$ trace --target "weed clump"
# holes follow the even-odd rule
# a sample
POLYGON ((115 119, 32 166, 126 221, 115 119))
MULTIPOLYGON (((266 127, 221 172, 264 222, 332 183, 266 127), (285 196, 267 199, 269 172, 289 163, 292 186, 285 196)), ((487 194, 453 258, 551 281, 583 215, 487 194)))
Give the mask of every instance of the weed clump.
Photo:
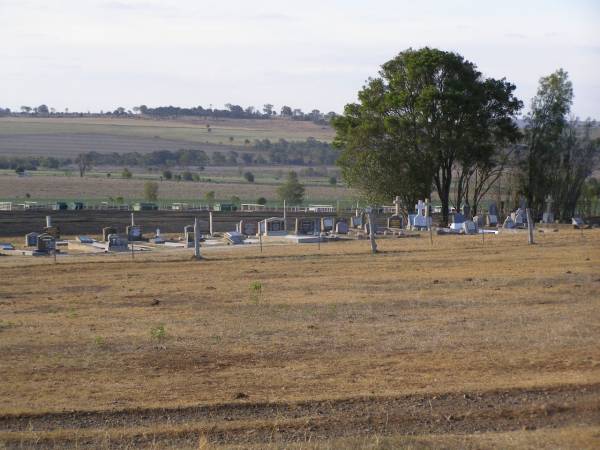
POLYGON ((255 302, 257 304, 261 301, 262 297, 262 283, 259 281, 255 281, 250 284, 250 294, 251 300, 255 302))
POLYGON ((152 340, 158 343, 163 343, 166 338, 166 332, 164 324, 161 324, 157 326, 152 328, 151 328, 150 332, 151 340, 152 340))

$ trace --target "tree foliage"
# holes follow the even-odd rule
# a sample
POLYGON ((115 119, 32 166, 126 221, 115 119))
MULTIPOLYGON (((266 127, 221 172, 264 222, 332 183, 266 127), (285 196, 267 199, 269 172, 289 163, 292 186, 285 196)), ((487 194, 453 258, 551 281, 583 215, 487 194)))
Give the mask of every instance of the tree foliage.
POLYGON ((568 120, 573 98, 573 87, 566 71, 560 69, 548 76, 541 78, 536 96, 532 100, 531 109, 527 117, 524 146, 525 150, 520 159, 521 176, 520 181, 521 192, 526 196, 529 205, 538 217, 543 210, 546 198, 550 196, 553 200, 553 210, 555 217, 568 221, 575 213, 577 202, 581 196, 584 183, 598 163, 600 145, 598 139, 594 140, 590 137, 591 122, 580 123, 576 120, 568 120))
POLYGON ((278 196, 281 201, 285 200, 289 204, 294 205, 301 204, 304 198, 304 194, 305 190, 303 185, 299 181, 297 173, 291 170, 288 174, 286 182, 280 186, 277 191, 278 196))
POLYGON ((485 79, 473 64, 457 54, 428 48, 417 50, 406 50, 383 65, 378 78, 370 79, 358 95, 360 102, 346 105, 343 115, 332 120, 336 131, 335 145, 342 150, 338 163, 345 181, 352 187, 359 188, 368 200, 375 202, 388 201, 398 195, 408 211, 417 199, 429 197, 434 187, 442 203, 443 221, 447 222, 450 193, 454 172, 459 165, 472 166, 481 161, 491 162, 496 149, 516 140, 519 134, 513 118, 521 107, 521 102, 513 96, 515 86, 505 80, 485 79))
POLYGON ((144 196, 145 200, 150 201, 156 201, 158 198, 159 184, 153 181, 146 181, 144 184, 144 196))

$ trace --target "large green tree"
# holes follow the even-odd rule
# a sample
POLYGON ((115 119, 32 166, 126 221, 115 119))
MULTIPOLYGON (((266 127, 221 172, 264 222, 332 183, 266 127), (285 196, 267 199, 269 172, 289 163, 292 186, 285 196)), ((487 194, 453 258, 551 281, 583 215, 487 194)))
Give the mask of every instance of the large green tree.
POLYGON ((600 139, 591 137, 591 124, 589 120, 583 123, 573 120, 568 123, 559 140, 560 156, 550 172, 551 188, 549 192, 553 199, 555 217, 563 221, 568 221, 575 215, 578 202, 583 193, 585 180, 591 176, 600 159, 600 139))
POLYGON ((342 150, 338 163, 341 167, 343 177, 350 186, 357 188, 371 201, 387 201, 396 196, 400 196, 407 210, 411 209, 417 199, 428 197, 434 188, 442 202, 443 222, 448 222, 449 200, 455 168, 461 164, 475 165, 479 161, 492 161, 491 154, 498 148, 518 139, 519 133, 514 118, 523 104, 513 96, 515 86, 504 80, 485 79, 472 63, 455 53, 427 48, 418 50, 408 49, 383 65, 378 77, 370 80, 358 94, 359 102, 346 105, 343 115, 332 120, 336 131, 335 145, 342 150))
POLYGON ((592 172, 598 161, 599 141, 590 138, 590 121, 583 124, 569 118, 573 97, 573 87, 566 71, 560 69, 549 75, 541 78, 536 96, 532 100, 530 111, 527 115, 524 148, 520 161, 521 172, 520 185, 521 191, 526 197, 529 205, 538 217, 543 210, 545 199, 550 195, 553 199, 555 217, 566 220, 574 215, 577 202, 582 192, 583 183, 592 172))

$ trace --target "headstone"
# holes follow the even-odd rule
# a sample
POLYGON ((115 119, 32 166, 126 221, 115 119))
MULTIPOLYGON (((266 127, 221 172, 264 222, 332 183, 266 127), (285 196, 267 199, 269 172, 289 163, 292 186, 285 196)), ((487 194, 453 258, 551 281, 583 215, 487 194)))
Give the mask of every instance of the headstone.
POLYGON ((395 216, 399 216, 400 215, 400 211, 401 201, 399 196, 396 196, 393 203, 394 203, 395 207, 395 216))
POLYGON ((572 220, 572 224, 575 229, 580 229, 584 227, 585 225, 583 221, 580 217, 573 217, 572 220))
POLYGON ((546 201, 546 211, 543 213, 542 222, 543 223, 547 224, 554 223, 554 215, 552 211, 552 206, 553 200, 551 196, 549 196, 545 199, 546 201))
POLYGON ((109 251, 129 251, 128 241, 128 237, 122 236, 115 234, 110 234, 108 237, 108 241, 106 249, 109 251))
POLYGON ((239 228, 239 232, 248 236, 252 236, 257 234, 258 230, 258 221, 242 220, 240 222, 239 228))
POLYGON ((408 227, 412 229, 414 227, 416 214, 408 214, 408 227))
POLYGON ((43 228, 43 234, 47 234, 51 236, 55 239, 60 239, 60 231, 59 227, 55 226, 48 226, 43 228))
POLYGON ((108 236, 111 234, 117 234, 117 231, 115 227, 104 227, 102 230, 102 239, 104 242, 108 242, 108 236))
POLYGON ((430 217, 426 213, 426 209, 427 205, 423 201, 419 200, 417 205, 415 205, 417 212, 413 220, 412 228, 419 230, 427 229, 431 225, 431 221, 430 217))
POLYGON ((319 222, 320 222, 318 218, 296 218, 295 223, 295 234, 300 235, 313 235, 319 232, 319 222))
POLYGON ((10 243, 6 243, 0 242, 0 250, 15 250, 14 246, 10 243))
POLYGON ((486 217, 486 225, 492 227, 496 227, 498 223, 498 220, 497 215, 491 214, 487 214, 486 217))
POLYGON ((466 220, 468 221, 463 222, 463 226, 462 228, 464 233, 467 234, 476 234, 477 232, 477 226, 475 222, 470 220, 466 220))
POLYGON ((335 223, 335 218, 331 217, 322 217, 321 220, 321 230, 325 232, 329 232, 333 231, 335 223))
POLYGON ((495 202, 493 202, 489 205, 488 212, 489 215, 498 216, 498 211, 497 206, 495 202))
POLYGON ((504 222, 502 227, 505 229, 512 229, 516 227, 514 222, 512 218, 509 216, 507 216, 504 222))
POLYGON ((32 232, 25 235, 25 246, 29 247, 33 247, 37 246, 37 243, 39 234, 35 232, 32 232))
POLYGON ((184 227, 184 244, 185 242, 187 248, 191 248, 194 247, 194 226, 192 225, 188 225, 184 227))
POLYGON ((338 221, 336 224, 335 232, 338 234, 347 234, 348 232, 348 226, 347 222, 343 221, 338 221))
POLYGON ((454 232, 459 232, 463 230, 463 225, 465 221, 465 219, 463 215, 459 212, 456 212, 451 215, 451 219, 450 230, 454 232))
POLYGON ((476 225, 477 229, 485 227, 484 226, 484 217, 481 215, 477 215, 473 217, 473 221, 476 225))
POLYGON ((466 220, 462 213, 458 212, 451 214, 452 223, 462 223, 466 220))
POLYGON ((470 220, 471 216, 471 209, 470 205, 464 205, 462 209, 462 213, 466 220, 470 220))
POLYGON ((524 212, 519 208, 517 211, 511 214, 512 221, 513 221, 516 228, 524 227, 526 220, 524 212))
POLYGON ((364 223, 363 216, 361 215, 357 215, 359 216, 352 216, 351 219, 351 227, 354 228, 362 228, 362 227, 364 223))
POLYGON ((77 238, 76 238, 78 242, 86 244, 91 244, 95 241, 90 237, 88 236, 77 236, 77 238))
POLYGON ((56 240, 53 235, 45 234, 39 234, 37 242, 36 250, 41 253, 48 253, 56 250, 56 240))
POLYGON ((403 217, 400 215, 392 215, 394 216, 389 217, 387 221, 387 227, 390 228, 402 229, 403 227, 403 217))
POLYGON ((139 241, 143 240, 142 229, 142 227, 138 225, 131 225, 126 227, 126 233, 128 237, 129 241, 139 241))

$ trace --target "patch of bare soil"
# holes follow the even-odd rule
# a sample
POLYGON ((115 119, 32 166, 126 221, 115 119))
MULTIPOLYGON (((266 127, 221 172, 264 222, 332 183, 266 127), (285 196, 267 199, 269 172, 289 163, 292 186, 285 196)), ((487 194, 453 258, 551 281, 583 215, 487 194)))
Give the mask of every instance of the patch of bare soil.
POLYGON ((177 408, 153 409, 134 409, 114 411, 78 411, 44 414, 0 415, 0 441, 9 448, 30 445, 49 447, 93 447, 110 437, 111 446, 160 444, 194 446, 202 435, 210 442, 220 444, 247 444, 304 442, 342 437, 363 436, 375 433, 413 435, 452 433, 457 434, 530 430, 578 425, 592 425, 600 423, 600 384, 588 384, 529 389, 518 389, 379 397, 362 397, 288 403, 255 403, 243 393, 236 395, 240 400, 231 403, 177 408))

